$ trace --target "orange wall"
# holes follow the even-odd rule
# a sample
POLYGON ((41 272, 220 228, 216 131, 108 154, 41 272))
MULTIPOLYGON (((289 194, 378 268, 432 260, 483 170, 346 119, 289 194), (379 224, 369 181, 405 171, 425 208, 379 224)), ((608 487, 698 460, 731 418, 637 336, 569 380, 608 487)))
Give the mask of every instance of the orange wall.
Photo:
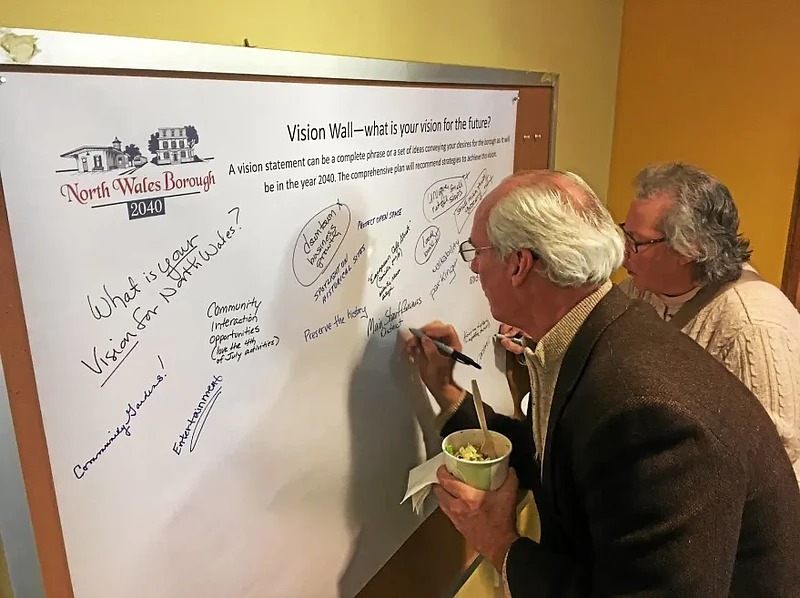
POLYGON ((800 151, 800 0, 625 0, 608 204, 617 219, 623 220, 631 197, 631 181, 638 169, 649 161, 686 159, 712 172, 730 187, 740 212, 742 232, 752 240, 754 266, 770 281, 780 285, 790 217, 792 196, 800 151))

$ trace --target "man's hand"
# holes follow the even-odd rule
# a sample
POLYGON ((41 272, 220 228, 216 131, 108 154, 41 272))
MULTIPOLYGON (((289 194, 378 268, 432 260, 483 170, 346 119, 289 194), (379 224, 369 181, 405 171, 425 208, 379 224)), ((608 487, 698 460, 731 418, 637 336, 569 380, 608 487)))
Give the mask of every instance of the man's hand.
POLYGON ((417 367, 420 377, 439 404, 444 409, 460 400, 464 390, 453 380, 454 361, 450 358, 441 355, 436 347, 430 339, 435 339, 459 351, 463 348, 454 327, 435 320, 419 329, 426 336, 421 340, 410 334, 405 338, 406 350, 417 367))
POLYGON ((433 487, 441 508, 473 548, 490 560, 498 571, 502 571, 505 556, 511 545, 519 537, 516 531, 516 512, 518 480, 514 470, 510 469, 506 481, 497 491, 481 491, 463 483, 449 473, 444 465, 437 470, 439 485, 433 487))
MULTIPOLYGON (((530 338, 519 328, 514 327, 507 324, 500 324, 499 330, 499 334, 511 338, 517 337, 518 338, 530 338)), ((500 343, 506 350, 516 355, 522 355, 524 351, 524 348, 508 340, 501 340, 500 343)))
MULTIPOLYGON (((527 393, 531 392, 531 384, 528 369, 523 356, 524 348, 508 340, 501 340, 500 344, 507 350, 505 354, 506 361, 505 366, 505 373, 512 399, 513 409, 513 418, 519 420, 526 419, 521 407, 522 401, 527 393)), ((530 338, 520 329, 502 323, 499 328, 499 334, 510 338, 517 337, 530 338)))

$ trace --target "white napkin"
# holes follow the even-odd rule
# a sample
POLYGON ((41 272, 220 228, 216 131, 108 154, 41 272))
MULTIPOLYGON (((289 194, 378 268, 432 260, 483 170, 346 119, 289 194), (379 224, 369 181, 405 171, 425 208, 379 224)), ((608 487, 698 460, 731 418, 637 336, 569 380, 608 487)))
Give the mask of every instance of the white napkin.
POLYGON ((424 501, 428 495, 433 484, 437 483, 436 473, 439 467, 444 464, 445 460, 444 453, 442 452, 431 459, 411 470, 409 474, 407 492, 400 504, 404 502, 410 497, 412 497, 412 508, 416 514, 420 514, 424 501))

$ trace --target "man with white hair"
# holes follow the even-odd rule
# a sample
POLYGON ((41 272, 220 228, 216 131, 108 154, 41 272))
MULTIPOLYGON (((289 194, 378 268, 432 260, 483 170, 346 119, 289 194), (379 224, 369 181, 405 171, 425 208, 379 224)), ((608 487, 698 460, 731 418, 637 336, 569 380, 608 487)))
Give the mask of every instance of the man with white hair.
POLYGON ((738 212, 729 189, 713 176, 692 165, 683 163, 651 164, 638 173, 635 182, 636 190, 623 227, 626 238, 625 266, 631 276, 619 285, 629 295, 649 302, 661 317, 689 335, 743 382, 759 398, 775 424, 794 469, 796 478, 800 481, 800 314, 781 290, 760 278, 749 264, 750 256, 749 242, 740 234, 738 212))
MULTIPOLYGON (((512 440, 511 471, 503 487, 486 493, 464 484, 440 467, 435 492, 441 507, 470 544, 502 571, 507 593, 513 597, 665 596, 698 597, 780 597, 792 595, 800 585, 797 551, 800 540, 800 492, 774 426, 753 393, 692 340, 660 319, 646 303, 632 300, 608 281, 623 258, 623 238, 603 205, 580 178, 567 172, 537 171, 512 175, 491 192, 476 210, 470 238, 461 245, 461 256, 478 276, 496 319, 523 330, 536 344, 524 350, 533 393, 524 422, 486 410, 489 426, 512 440), (533 489, 541 521, 541 541, 518 537, 514 523, 517 486, 533 489)), ((460 350, 461 344, 453 327, 437 321, 422 327, 423 339, 409 338, 406 345, 422 379, 441 407, 441 434, 479 426, 472 399, 453 379, 453 361, 438 352, 431 337, 460 350)))

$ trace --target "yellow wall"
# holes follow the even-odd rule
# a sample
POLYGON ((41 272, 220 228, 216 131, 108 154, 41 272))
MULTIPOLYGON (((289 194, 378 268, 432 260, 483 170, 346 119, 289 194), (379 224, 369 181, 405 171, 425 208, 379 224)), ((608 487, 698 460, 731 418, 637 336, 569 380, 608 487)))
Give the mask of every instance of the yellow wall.
MULTIPOLYGON (((578 171, 604 198, 608 183, 622 9, 622 0, 321 0, 255 0, 231 3, 190 0, 138 0, 132 3, 106 3, 95 0, 4 0, 0 16, 0 26, 58 30, 237 45, 245 38, 258 47, 364 57, 555 72, 561 75, 556 150, 556 166, 578 171)), ((490 577, 484 567, 461 591, 458 598, 470 598, 489 595, 490 577)))
POLYGON ((631 195, 631 178, 648 161, 686 159, 712 172, 729 185, 740 210, 742 232, 752 240, 754 264, 769 281, 780 285, 800 146, 800 0, 672 0, 666 1, 627 0, 625 4, 609 197, 609 205, 616 218, 624 218, 631 195))

